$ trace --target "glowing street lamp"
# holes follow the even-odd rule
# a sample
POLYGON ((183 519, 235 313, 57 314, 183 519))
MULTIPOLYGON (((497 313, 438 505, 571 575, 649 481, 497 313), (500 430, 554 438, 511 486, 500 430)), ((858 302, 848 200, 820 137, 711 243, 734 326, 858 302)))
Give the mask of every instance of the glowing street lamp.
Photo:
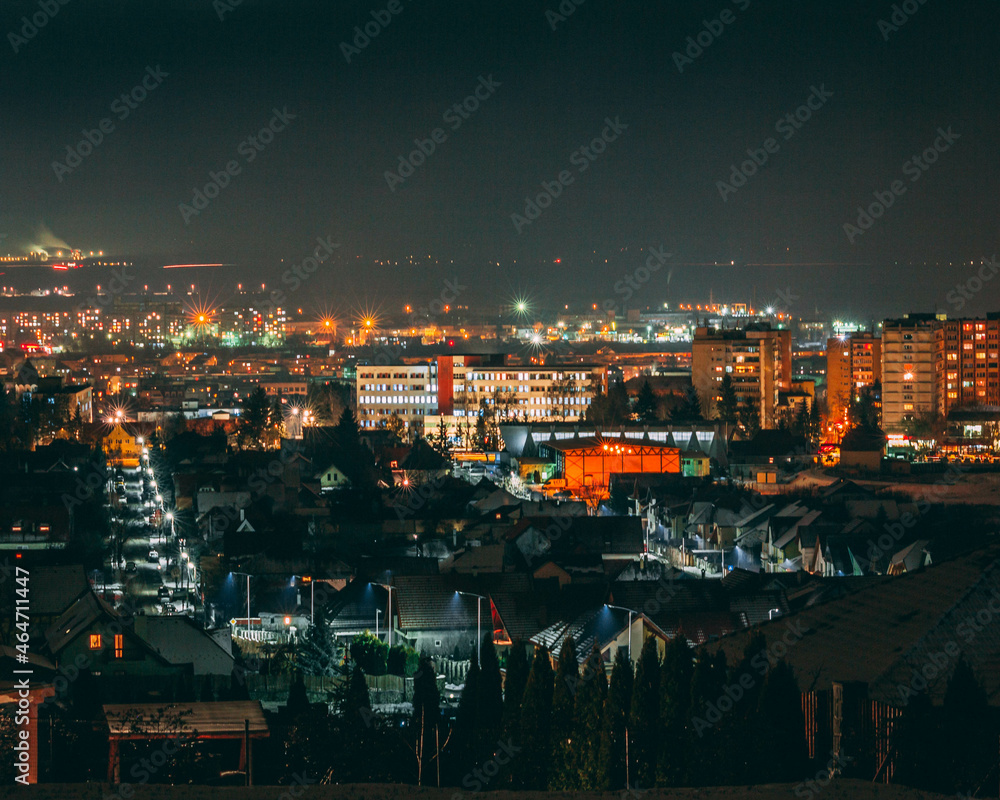
POLYGON ((387 627, 388 631, 387 642, 390 647, 392 646, 392 617, 391 613, 392 601, 392 593, 393 587, 388 584, 378 583, 372 582, 372 585, 376 585, 387 589, 388 593, 387 627))
POLYGON ((629 615, 628 632, 628 638, 629 656, 630 662, 632 657, 632 617, 635 612, 631 609, 617 605, 605 604, 607 608, 627 611, 629 615))

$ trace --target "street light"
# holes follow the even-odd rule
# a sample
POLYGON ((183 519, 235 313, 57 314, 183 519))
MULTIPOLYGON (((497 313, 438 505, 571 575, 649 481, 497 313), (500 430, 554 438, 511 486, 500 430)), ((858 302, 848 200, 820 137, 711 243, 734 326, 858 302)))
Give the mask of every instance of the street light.
POLYGON ((244 575, 247 579, 247 639, 250 640, 250 579, 251 575, 249 573, 241 572, 231 572, 232 575, 244 575))
POLYGON ((311 576, 299 576, 293 575, 293 584, 296 577, 301 578, 302 583, 310 583, 310 589, 311 601, 310 604, 310 624, 314 626, 314 590, 315 582, 311 576))
POLYGON ((631 609, 615 605, 605 604, 607 608, 627 611, 629 615, 628 632, 629 659, 632 660, 632 632, 631 628, 632 624, 632 616, 635 612, 631 609))
POLYGON ((388 584, 370 582, 370 585, 376 585, 387 589, 388 593, 387 627, 388 633, 387 638, 387 642, 390 648, 392 645, 392 627, 393 629, 391 612, 392 602, 392 586, 388 584))
POLYGON ((481 642, 482 638, 481 633, 481 600, 486 599, 484 596, 470 592, 456 591, 456 594, 466 596, 472 596, 477 598, 477 661, 481 661, 481 642))

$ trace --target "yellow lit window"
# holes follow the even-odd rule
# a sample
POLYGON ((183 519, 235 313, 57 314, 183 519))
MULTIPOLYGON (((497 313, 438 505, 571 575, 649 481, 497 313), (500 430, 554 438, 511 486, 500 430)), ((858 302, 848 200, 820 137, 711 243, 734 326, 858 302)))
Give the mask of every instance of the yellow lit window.
POLYGON ((123 658, 123 638, 124 638, 122 634, 118 634, 114 636, 114 656, 117 660, 123 658))
POLYGON ((102 638, 100 634, 89 634, 89 648, 92 650, 96 650, 101 648, 102 644, 102 638))

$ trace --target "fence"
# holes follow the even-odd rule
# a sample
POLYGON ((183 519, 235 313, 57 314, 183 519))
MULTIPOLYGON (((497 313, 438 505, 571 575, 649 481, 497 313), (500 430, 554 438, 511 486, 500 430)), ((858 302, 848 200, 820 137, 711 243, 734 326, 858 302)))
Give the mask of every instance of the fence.
MULTIPOLYGON (((288 672, 277 675, 257 674, 249 674, 245 676, 247 689, 252 699, 270 702, 282 702, 287 700, 294 676, 288 672)), ((365 676, 373 703, 399 703, 411 700, 413 692, 413 679, 392 675, 365 676)), ((341 676, 326 677, 305 675, 303 679, 309 699, 313 702, 332 702, 333 695, 345 679, 341 676)))

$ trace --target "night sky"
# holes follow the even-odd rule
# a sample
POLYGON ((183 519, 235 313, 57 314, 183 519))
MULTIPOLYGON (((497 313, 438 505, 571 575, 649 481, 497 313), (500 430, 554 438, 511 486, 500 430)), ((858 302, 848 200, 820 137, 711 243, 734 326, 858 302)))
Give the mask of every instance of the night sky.
MULTIPOLYGON (((491 3, 397 0, 389 2, 146 1, 42 0, 58 10, 32 38, 22 37, 23 15, 49 16, 36 1, 5 0, 0 11, 0 105, 5 111, 0 181, 0 251, 18 253, 47 231, 72 245, 173 263, 189 261, 234 263, 246 280, 274 280, 328 237, 341 246, 301 291, 304 302, 331 291, 329 304, 431 302, 457 277, 463 302, 495 305, 520 292, 548 304, 622 297, 613 286, 645 263, 644 248, 662 247, 672 255, 635 296, 647 303, 769 298, 783 292, 791 312, 878 315, 936 308, 956 313, 947 293, 977 273, 969 263, 998 252, 998 4, 907 0, 892 31, 892 2, 765 3, 761 0, 680 3, 586 0, 560 21, 558 0, 491 3), (896 181, 905 188, 880 218, 851 242, 843 226, 896 181), (232 160, 240 170, 205 208, 185 221, 180 207, 232 160), (424 162, 391 189, 384 175, 439 128, 444 137, 424 162), (563 170, 572 180, 530 225, 511 220, 563 170), (114 127, 71 172, 52 167, 104 118, 114 127), (768 161, 724 200, 720 188, 750 148, 768 161), (293 115, 261 150, 247 140, 270 122, 275 109, 293 115), (608 129, 605 118, 624 124, 593 161, 577 150, 608 129), (381 30, 347 62, 343 48, 367 22, 381 30), (775 125, 811 97, 816 110, 799 126, 775 125), (925 172, 905 162, 936 143, 945 146, 925 172), (479 87, 482 100, 465 118, 447 110, 479 87), (158 70, 142 102, 112 104, 158 70), (708 45, 678 68, 677 58, 699 34, 708 45), (722 33, 710 38, 704 20, 722 33)), ((1000 309, 1000 275, 965 304, 964 314, 1000 309)))

